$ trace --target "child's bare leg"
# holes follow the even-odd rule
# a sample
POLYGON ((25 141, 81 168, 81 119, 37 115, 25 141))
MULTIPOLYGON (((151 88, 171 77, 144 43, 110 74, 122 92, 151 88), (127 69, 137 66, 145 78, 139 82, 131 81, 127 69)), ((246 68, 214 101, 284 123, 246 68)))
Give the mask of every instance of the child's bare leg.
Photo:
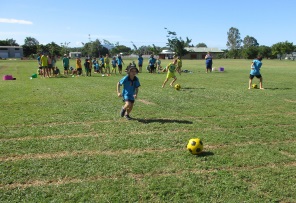
POLYGON ((129 102, 129 104, 126 110, 126 115, 129 115, 133 108, 133 103, 129 102))
POLYGON ((172 88, 174 83, 177 79, 176 76, 170 84, 170 85, 172 88))
POLYGON ((168 78, 166 78, 162 86, 163 89, 168 80, 168 78))
POLYGON ((263 86, 262 81, 263 83, 263 78, 261 76, 260 78, 260 89, 264 89, 263 86))
POLYGON ((252 81, 252 79, 249 79, 249 85, 248 89, 251 89, 252 81))

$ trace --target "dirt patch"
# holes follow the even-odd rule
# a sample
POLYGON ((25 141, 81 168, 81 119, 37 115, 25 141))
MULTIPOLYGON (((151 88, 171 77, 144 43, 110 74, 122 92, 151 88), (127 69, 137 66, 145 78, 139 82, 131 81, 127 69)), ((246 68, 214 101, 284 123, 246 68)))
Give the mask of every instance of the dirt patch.
MULTIPOLYGON (((293 162, 286 163, 284 164, 280 163, 276 164, 275 163, 248 167, 230 167, 210 169, 209 170, 205 169, 201 169, 185 170, 187 171, 182 170, 173 172, 167 171, 162 171, 150 173, 143 174, 129 173, 124 176, 125 178, 128 177, 138 180, 141 180, 147 177, 161 177, 176 176, 180 176, 189 173, 198 174, 215 173, 219 171, 235 172, 240 171, 250 171, 254 170, 267 168, 286 167, 296 167, 296 161, 293 162)), ((76 178, 63 178, 52 180, 30 180, 26 182, 19 183, 3 184, 0 185, 0 189, 16 189, 14 188, 24 189, 30 187, 52 186, 56 186, 61 185, 73 183, 94 182, 106 179, 110 180, 113 179, 119 180, 123 176, 119 174, 118 176, 93 176, 82 179, 76 178)))
POLYGON ((296 103, 296 100, 291 100, 285 99, 286 102, 295 103, 296 103))
POLYGON ((141 99, 136 100, 140 102, 141 102, 147 105, 155 105, 155 103, 147 101, 148 100, 141 99))

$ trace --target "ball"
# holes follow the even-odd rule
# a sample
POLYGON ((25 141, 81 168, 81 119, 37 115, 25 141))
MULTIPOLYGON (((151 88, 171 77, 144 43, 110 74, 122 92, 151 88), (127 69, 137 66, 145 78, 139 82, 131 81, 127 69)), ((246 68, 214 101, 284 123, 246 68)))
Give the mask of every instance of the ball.
POLYGON ((252 84, 252 88, 256 89, 257 88, 257 84, 252 84))
POLYGON ((203 149, 203 142, 198 138, 192 138, 194 139, 190 139, 187 145, 187 149, 189 150, 191 154, 196 155, 201 153, 203 149))
POLYGON ((177 90, 180 90, 181 88, 182 87, 178 84, 177 84, 173 87, 177 90))

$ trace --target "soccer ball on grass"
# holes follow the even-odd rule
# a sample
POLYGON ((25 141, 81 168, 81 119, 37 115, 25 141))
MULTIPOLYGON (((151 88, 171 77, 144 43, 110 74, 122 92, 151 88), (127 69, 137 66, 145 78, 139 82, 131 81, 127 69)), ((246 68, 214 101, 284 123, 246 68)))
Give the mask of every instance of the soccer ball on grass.
POLYGON ((203 149, 203 142, 198 138, 192 138, 194 139, 190 139, 187 145, 187 149, 189 150, 191 154, 196 155, 201 153, 203 149))
POLYGON ((257 89, 257 84, 252 84, 252 88, 257 89))
POLYGON ((182 87, 178 84, 177 84, 173 87, 177 90, 180 90, 181 88, 182 87))

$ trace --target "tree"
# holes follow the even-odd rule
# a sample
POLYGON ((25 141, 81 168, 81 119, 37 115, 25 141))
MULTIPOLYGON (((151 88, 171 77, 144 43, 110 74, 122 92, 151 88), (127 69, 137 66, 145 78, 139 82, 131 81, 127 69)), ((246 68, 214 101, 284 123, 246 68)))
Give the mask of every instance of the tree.
POLYGON ((15 40, 11 38, 12 39, 0 40, 0 46, 19 46, 19 44, 15 42, 17 41, 15 40))
POLYGON ((259 50, 257 46, 251 46, 246 48, 245 48, 241 50, 241 54, 243 58, 248 59, 253 59, 257 57, 258 55, 259 50))
POLYGON ((36 39, 32 37, 26 37, 24 41, 24 45, 29 46, 35 46, 39 45, 39 41, 36 39))
MULTIPOLYGON (((187 37, 185 41, 180 37, 178 39, 176 32, 174 32, 167 30, 168 34, 168 36, 167 34, 168 42, 167 44, 173 52, 177 53, 175 54, 181 57, 188 53, 188 51, 184 48, 189 46, 192 40, 187 37)), ((165 29, 167 29, 166 27, 165 29)))
POLYGON ((227 44, 226 44, 229 49, 233 51, 233 50, 240 49, 241 47, 241 42, 242 42, 239 31, 237 28, 231 27, 227 33, 228 37, 227 44))
POLYGON ((248 35, 244 38, 243 43, 244 44, 243 47, 245 48, 254 47, 252 46, 258 47, 259 45, 259 44, 255 38, 248 35))
POLYGON ((272 52, 271 47, 266 46, 262 45, 258 47, 258 55, 260 55, 264 58, 273 58, 272 56, 272 52))
POLYGON ((273 45, 272 44, 271 50, 272 48, 272 54, 275 58, 275 55, 276 57, 277 55, 280 60, 282 59, 282 55, 284 54, 288 54, 294 51, 294 47, 293 43, 291 43, 287 41, 283 42, 280 42, 273 45))
POLYGON ((195 46, 198 47, 196 48, 203 47, 207 48, 207 45, 204 43, 199 43, 195 46))
POLYGON ((126 54, 130 54, 131 52, 131 48, 124 45, 117 45, 116 47, 112 49, 111 53, 113 54, 111 55, 115 55, 121 53, 125 55, 126 54))

